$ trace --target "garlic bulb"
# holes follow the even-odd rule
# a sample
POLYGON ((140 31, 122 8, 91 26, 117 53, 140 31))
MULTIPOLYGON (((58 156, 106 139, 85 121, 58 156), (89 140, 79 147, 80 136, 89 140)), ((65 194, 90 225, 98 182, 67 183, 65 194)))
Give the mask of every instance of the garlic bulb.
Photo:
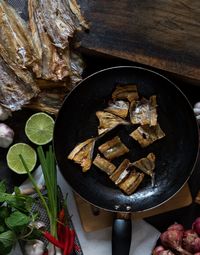
POLYGON ((25 255, 42 255, 44 252, 45 247, 44 242, 40 241, 42 240, 37 240, 37 239, 35 240, 30 240, 26 242, 28 243, 26 243, 24 248, 25 250, 25 255))
POLYGON ((0 147, 5 148, 9 147, 9 146, 13 141, 14 135, 14 131, 7 125, 3 123, 0 123, 0 147))

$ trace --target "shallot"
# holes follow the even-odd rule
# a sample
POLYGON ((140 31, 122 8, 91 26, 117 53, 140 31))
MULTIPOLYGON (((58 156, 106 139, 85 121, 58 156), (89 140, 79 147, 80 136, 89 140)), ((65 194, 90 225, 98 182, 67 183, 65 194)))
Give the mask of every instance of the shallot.
POLYGON ((173 230, 184 231, 184 229, 183 225, 176 223, 175 223, 171 225, 166 229, 169 230, 173 230))
POLYGON ((14 131, 7 125, 3 123, 0 123, 0 147, 5 148, 9 147, 10 145, 13 141, 14 135, 14 131))
POLYGON ((200 217, 196 218, 196 219, 193 223, 192 225, 192 229, 198 234, 200 235, 200 217))
POLYGON ((161 252, 165 250, 165 248, 164 247, 160 245, 161 246, 157 246, 153 251, 152 255, 160 255, 161 252))
POLYGON ((198 252, 200 251, 199 247, 200 249, 200 243, 198 235, 194 230, 191 229, 189 230, 184 231, 183 238, 183 248, 190 252, 195 253, 193 252, 198 252))
POLYGON ((172 230, 168 230, 162 233, 160 237, 160 238, 162 245, 168 248, 170 248, 179 252, 184 255, 190 255, 192 254, 188 252, 181 247, 182 245, 183 233, 184 232, 179 230, 173 229, 172 230))

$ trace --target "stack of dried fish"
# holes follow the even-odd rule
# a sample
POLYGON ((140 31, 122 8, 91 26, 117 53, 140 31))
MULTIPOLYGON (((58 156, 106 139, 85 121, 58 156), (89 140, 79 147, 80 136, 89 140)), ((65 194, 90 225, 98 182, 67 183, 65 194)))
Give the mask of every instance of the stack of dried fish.
POLYGON ((28 25, 6 1, 0 0, 0 71, 0 104, 1 104, 13 111, 18 110, 23 106, 30 102, 29 107, 45 110, 49 112, 56 113, 59 108, 66 93, 80 80, 83 69, 83 61, 75 52, 72 48, 72 39, 76 31, 83 27, 88 29, 88 25, 81 14, 80 9, 75 0, 28 0, 28 5, 29 23, 28 25), (34 98, 32 103, 30 98, 34 98))

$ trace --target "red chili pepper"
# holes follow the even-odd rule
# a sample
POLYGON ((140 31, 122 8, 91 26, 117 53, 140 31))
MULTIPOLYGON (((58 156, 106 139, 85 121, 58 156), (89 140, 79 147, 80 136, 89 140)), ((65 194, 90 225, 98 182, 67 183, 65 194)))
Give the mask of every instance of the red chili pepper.
POLYGON ((65 211, 63 207, 58 214, 58 220, 57 233, 59 241, 64 242, 65 242, 65 227, 64 223, 65 219, 65 211))
POLYGON ((67 246, 66 245, 64 251, 63 255, 70 255, 73 249, 74 245, 75 235, 75 231, 74 230, 70 230, 69 242, 67 246))
POLYGON ((70 229, 67 225, 65 228, 65 241, 63 255, 67 255, 67 252, 70 240, 70 236, 71 232, 70 234, 70 229))
POLYGON ((64 223, 65 216, 65 212, 64 208, 62 208, 59 213, 59 214, 58 218, 60 222, 64 223))
POLYGON ((50 242, 56 246, 62 249, 64 249, 64 245, 48 232, 46 231, 44 232, 43 233, 44 237, 50 242))

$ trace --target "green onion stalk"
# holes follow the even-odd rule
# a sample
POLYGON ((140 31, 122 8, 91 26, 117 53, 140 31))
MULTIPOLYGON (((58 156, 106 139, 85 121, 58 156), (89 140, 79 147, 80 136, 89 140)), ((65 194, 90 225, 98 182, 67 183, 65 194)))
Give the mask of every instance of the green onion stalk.
POLYGON ((19 156, 32 184, 40 199, 43 206, 46 210, 47 215, 49 219, 50 225, 50 231, 52 235, 56 238, 57 236, 57 221, 58 209, 57 178, 57 173, 56 168, 55 157, 52 146, 51 144, 48 151, 45 153, 41 145, 37 148, 37 152, 38 156, 41 166, 47 191, 48 201, 49 202, 46 201, 38 187, 36 182, 29 170, 26 163, 21 154, 19 156))

